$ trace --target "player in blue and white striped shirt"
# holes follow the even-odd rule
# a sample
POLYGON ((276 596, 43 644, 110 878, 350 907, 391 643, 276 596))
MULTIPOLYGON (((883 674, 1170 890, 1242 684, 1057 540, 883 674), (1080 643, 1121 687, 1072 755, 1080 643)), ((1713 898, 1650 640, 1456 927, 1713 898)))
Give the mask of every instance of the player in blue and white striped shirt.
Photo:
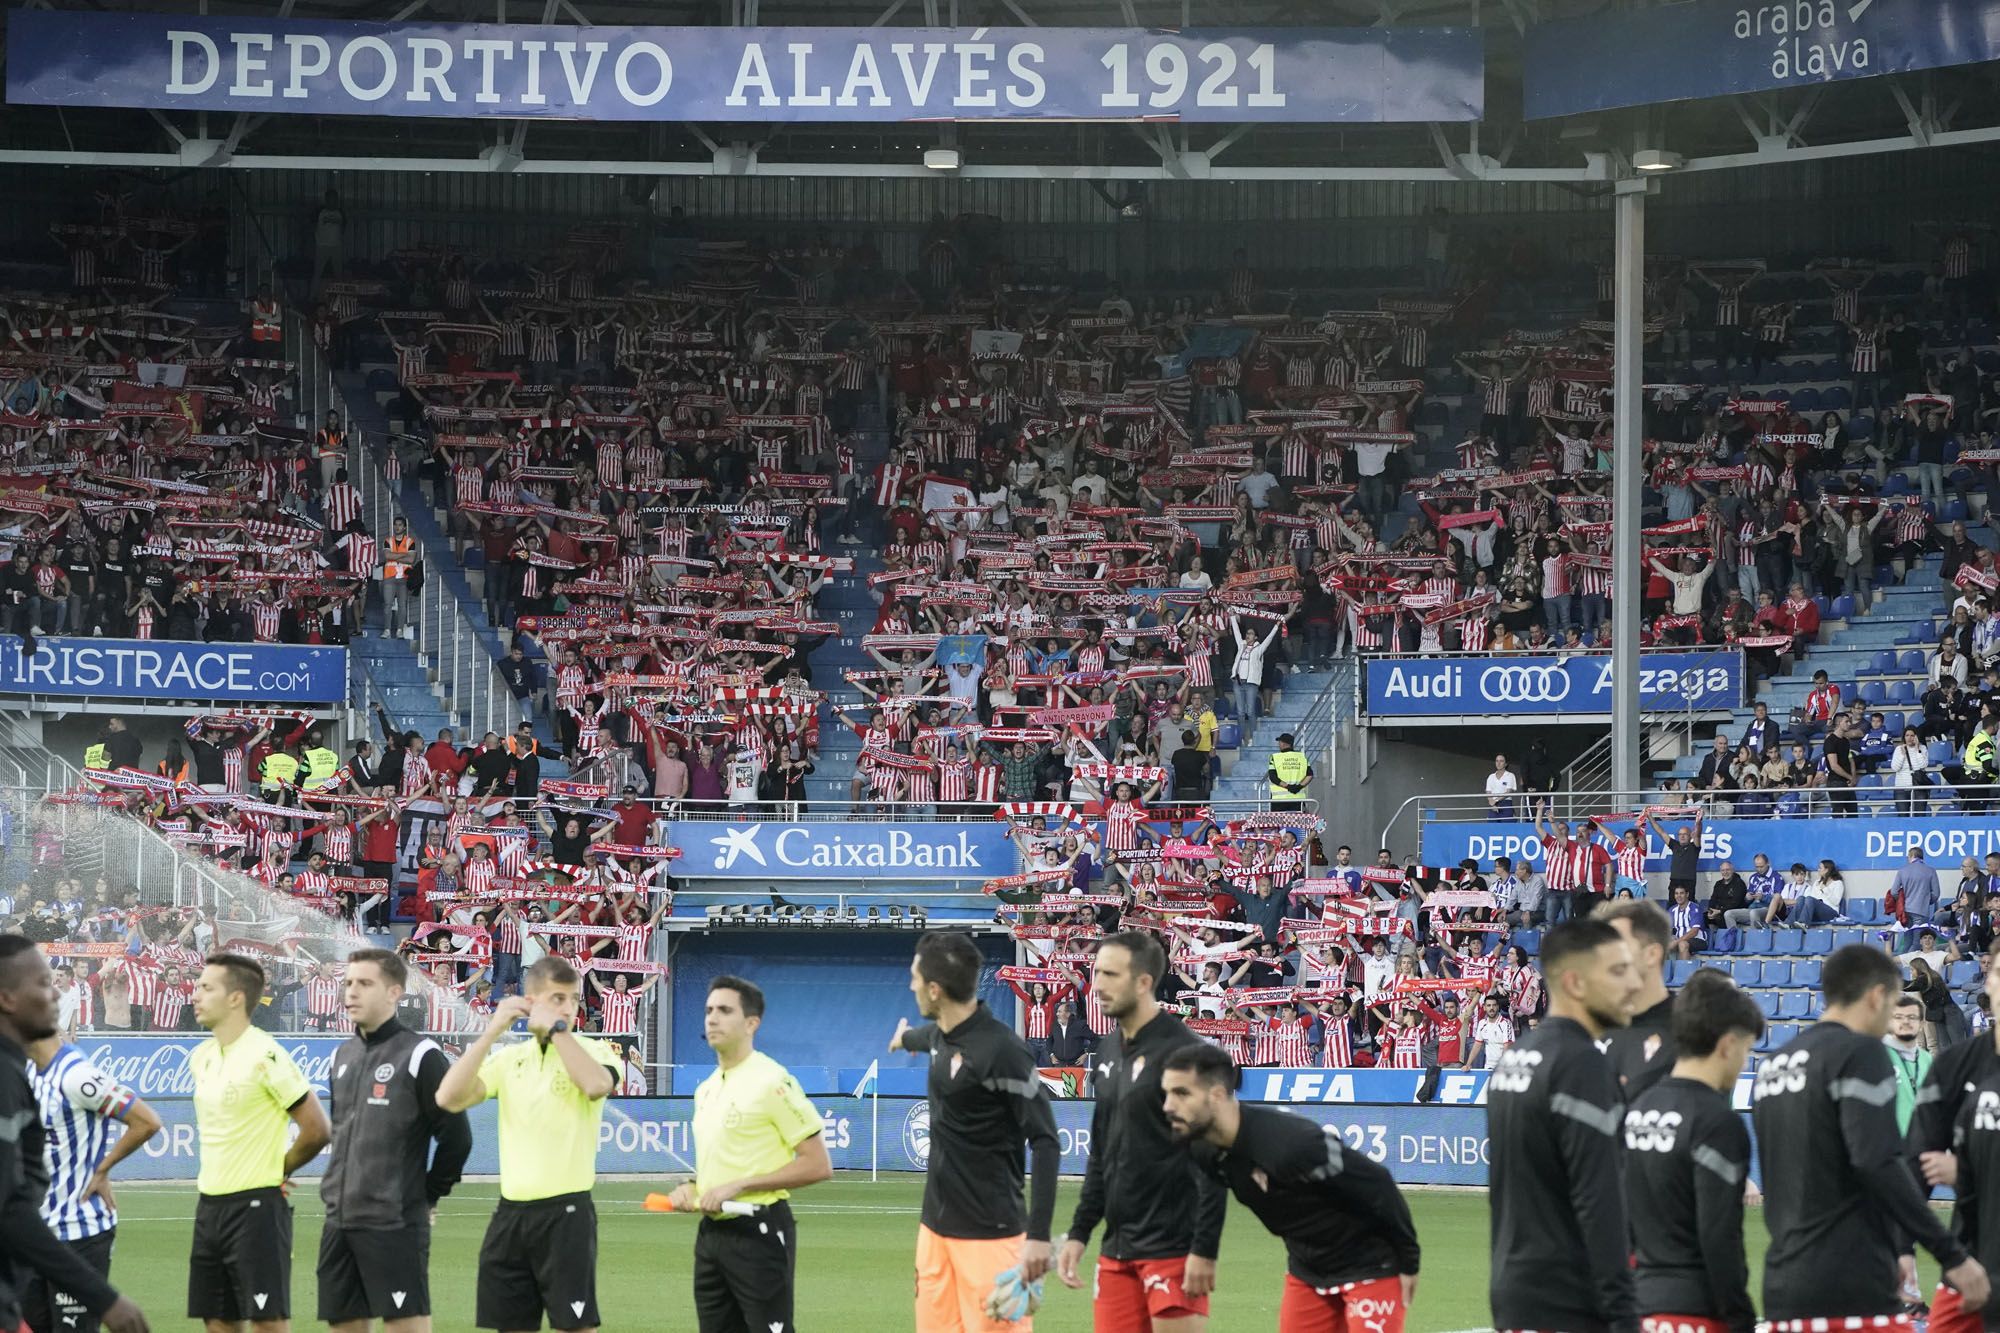
MULTIPOLYGON (((30 1077, 43 1127, 49 1185, 40 1213, 52 1232, 102 1275, 109 1275, 117 1218, 109 1176, 116 1164, 135 1152, 162 1127, 159 1117, 145 1102, 104 1073, 74 1045, 53 1037, 29 1045, 30 1077), (122 1122, 123 1132, 114 1134, 112 1121, 122 1122)), ((99 1323, 65 1293, 52 1290, 37 1280, 26 1293, 24 1307, 29 1327, 37 1333, 94 1333, 99 1323)))

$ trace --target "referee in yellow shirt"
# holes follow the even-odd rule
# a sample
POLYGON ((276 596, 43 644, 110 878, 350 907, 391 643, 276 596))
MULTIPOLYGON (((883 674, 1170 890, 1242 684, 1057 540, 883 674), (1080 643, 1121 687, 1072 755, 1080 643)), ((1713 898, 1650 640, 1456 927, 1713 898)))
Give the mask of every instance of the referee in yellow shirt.
POLYGON ((753 1048, 765 1010, 765 997, 757 985, 727 974, 712 979, 705 1006, 705 1037, 718 1057, 718 1069, 696 1088, 693 1124, 696 1155, 696 1180, 679 1186, 670 1198, 676 1211, 702 1211, 694 1258, 694 1297, 700 1333, 795 1332, 793 1318, 797 1236, 787 1192, 829 1179, 833 1171, 822 1135, 823 1118, 783 1066, 753 1048), (755 1208, 749 1215, 720 1212, 730 1202, 755 1208))
POLYGON ((622 1062, 611 1045, 573 1033, 582 995, 582 980, 570 962, 552 954, 533 963, 524 974, 525 994, 500 1000, 486 1029, 438 1083, 436 1102, 447 1112, 465 1111, 490 1097, 497 1098, 501 1199, 481 1244, 476 1287, 476 1327, 518 1333, 541 1329, 544 1317, 553 1329, 594 1331, 599 1323, 595 1289, 597 1226, 591 1194, 603 1101, 616 1087, 622 1062), (497 1039, 522 1019, 532 1039, 493 1050, 497 1039))
POLYGON ((290 1328, 292 1209, 288 1199, 291 1176, 320 1152, 330 1140, 329 1122, 305 1075, 269 1033, 251 1024, 265 985, 265 972, 255 960, 234 953, 210 954, 191 999, 196 1020, 212 1034, 190 1056, 200 1151, 197 1207, 190 1260, 188 1315, 204 1321, 208 1333, 230 1333, 248 1323, 259 1333, 286 1333, 290 1328), (288 1146, 289 1130, 295 1123, 299 1134, 288 1146))

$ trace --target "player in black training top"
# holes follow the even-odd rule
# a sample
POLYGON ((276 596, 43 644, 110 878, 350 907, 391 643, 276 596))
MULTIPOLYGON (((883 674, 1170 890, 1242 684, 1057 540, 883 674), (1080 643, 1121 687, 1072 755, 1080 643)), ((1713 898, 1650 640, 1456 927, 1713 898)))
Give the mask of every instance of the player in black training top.
MULTIPOLYGON (((2000 1072, 1986 1077, 1964 1096, 1955 1127, 1953 1148, 1957 1197, 1953 1230, 1989 1271, 2000 1265, 2000 1072)), ((1990 1294, 1982 1309, 1970 1309, 1962 1296, 1941 1284, 1932 1302, 1929 1320, 1930 1333, 1979 1333, 2000 1318, 1990 1294)), ((2000 1026, 1975 1035, 1970 1041, 1985 1044, 1990 1051, 2000 1055, 2000 1026)), ((1990 986, 1994 969, 1989 969, 1990 986)))
POLYGON ((1764 1270, 1764 1313, 1776 1333, 1809 1327, 1812 1320, 1901 1318, 1899 1241, 1911 1237, 1938 1258, 1947 1282, 1972 1309, 1986 1301, 1987 1272, 1928 1207, 1905 1158, 1895 1116, 1896 1078, 1884 1041, 1893 998, 1902 992, 1897 962, 1876 948, 1854 943, 1836 950, 1822 966, 1823 1016, 1786 1047, 1762 1061, 1754 1086, 1753 1122, 1763 1168, 1766 1222, 1771 1237, 1764 1270))
POLYGON ((1631 947, 1613 926, 1589 916, 1549 930, 1540 948, 1549 1017, 1505 1054, 1488 1079, 1492 1254, 1490 1300, 1496 1330, 1559 1330, 1563 1333, 1633 1333, 1638 1328, 1619 1138, 1624 1109, 1610 1061, 1595 1043, 1628 1022, 1639 987, 1631 947))
POLYGON ((1094 1105, 1091 1122, 1091 1150, 1080 1200, 1056 1260, 1058 1278, 1073 1289, 1083 1285, 1078 1270, 1092 1231, 1100 1220, 1106 1225, 1093 1284, 1096 1328, 1143 1333, 1166 1325, 1180 1333, 1202 1333, 1206 1322, 1228 1195, 1177 1146, 1165 1118, 1161 1076, 1167 1057, 1180 1048, 1203 1043, 1174 1016, 1159 1009, 1154 987, 1166 973, 1165 953, 1153 935, 1129 930, 1103 939, 1095 958, 1092 983, 1102 1009, 1116 1024, 1093 1056, 1094 1105))
POLYGON ((1665 971, 1671 939, 1670 921, 1664 911, 1649 899, 1637 898, 1616 900, 1592 914, 1615 927, 1631 944, 1640 987, 1630 1024, 1609 1034, 1601 1044, 1611 1059, 1622 1095, 1628 1104, 1667 1076, 1675 1063, 1671 1018, 1674 999, 1665 985, 1665 971))
POLYGON ((1642 1318, 1682 1333, 1752 1333, 1757 1318, 1749 1293, 1743 1232, 1744 1186, 1752 1157, 1748 1130, 1731 1104, 1731 1094, 1765 1025, 1759 1005, 1720 971, 1698 970, 1681 990, 1674 1005, 1672 1039, 1679 1053, 1669 1075, 1633 1101, 1625 1115, 1626 1177, 1635 1245, 1637 1302, 1642 1318))
POLYGON ((1338 1129, 1285 1111, 1240 1103, 1235 1095, 1239 1074, 1232 1060, 1218 1048, 1205 1044, 1181 1048, 1167 1058, 1163 1076, 1166 1118, 1175 1135, 1189 1142, 1196 1165, 1224 1185, 1286 1246, 1288 1266, 1279 1315, 1279 1333, 1334 1329, 1400 1333, 1417 1284, 1421 1252, 1409 1209, 1387 1169, 1344 1146, 1338 1129))
MULTIPOLYGON (((1915 1160, 1925 1183, 1936 1188, 1956 1186, 1955 1127, 1966 1092, 2000 1075, 2000 1052, 1991 1033, 1978 1033, 1938 1054, 1915 1098, 1914 1112, 1906 1134, 1906 1148, 1915 1160)), ((1986 994, 2000 1002, 2000 948, 1990 952, 1984 980, 1986 994)))
POLYGON ((1050 1102, 1025 1041, 977 999, 983 956, 967 934, 933 931, 919 940, 911 966, 911 991, 927 1024, 914 1028, 901 1021, 890 1048, 929 1055, 930 1150, 916 1258, 917 1320, 919 1327, 979 1326, 983 1304, 1002 1273, 1018 1265, 1023 1283, 1040 1281, 1049 1266, 1051 1225, 1060 1168, 1060 1147, 1050 1102), (1032 1204, 1023 1206, 1023 1146, 1031 1163, 1032 1204))

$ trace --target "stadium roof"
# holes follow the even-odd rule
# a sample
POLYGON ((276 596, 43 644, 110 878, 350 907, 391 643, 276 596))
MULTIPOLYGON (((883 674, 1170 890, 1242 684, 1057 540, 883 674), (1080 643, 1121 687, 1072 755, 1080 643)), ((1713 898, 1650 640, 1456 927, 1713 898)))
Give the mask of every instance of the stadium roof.
POLYGON ((0 162, 143 168, 221 167, 651 175, 926 176, 925 149, 956 147, 961 177, 1119 181, 1226 180, 1611 181, 1629 174, 1629 154, 1639 148, 1671 150, 1696 171, 1928 147, 1971 146, 2000 141, 2000 66, 1985 64, 1540 121, 1521 117, 1522 33, 1539 21, 1642 7, 1636 0, 867 0, 663 0, 373 0, 355 5, 308 0, 209 6, 201 0, 28 0, 28 8, 272 18, 700 26, 1190 27, 1479 26, 1486 30, 1486 119, 1472 124, 1190 125, 1170 123, 978 122, 873 125, 581 122, 201 113, 9 105, 0 111, 0 162))

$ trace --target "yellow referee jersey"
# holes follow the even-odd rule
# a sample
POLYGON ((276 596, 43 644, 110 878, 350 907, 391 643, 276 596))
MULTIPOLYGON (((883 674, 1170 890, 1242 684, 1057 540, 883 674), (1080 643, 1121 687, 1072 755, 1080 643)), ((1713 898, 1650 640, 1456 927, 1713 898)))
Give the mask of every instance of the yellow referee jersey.
MULTIPOLYGON (((599 1128, 604 1102, 589 1098, 570 1078, 560 1053, 532 1038, 499 1048, 487 1056, 478 1075, 490 1098, 498 1098, 498 1147, 502 1198, 514 1202, 529 1202, 593 1189, 599 1128)), ((623 1061, 609 1044, 581 1035, 574 1037, 592 1061, 619 1077, 623 1061)))
POLYGON ((293 1060, 266 1031, 253 1025, 225 1048, 214 1036, 201 1043, 190 1056, 200 1145, 199 1192, 210 1196, 279 1186, 284 1180, 284 1160, 290 1141, 290 1109, 311 1092, 310 1083, 293 1060))
MULTIPOLYGON (((696 1186, 698 1193, 734 1181, 775 1172, 792 1161, 798 1144, 823 1131, 823 1119, 797 1082, 779 1062, 754 1051, 731 1070, 718 1069, 696 1087, 693 1123, 696 1154, 696 1186)), ((788 1197, 787 1190, 745 1192, 736 1198, 748 1204, 767 1204, 788 1197)))

